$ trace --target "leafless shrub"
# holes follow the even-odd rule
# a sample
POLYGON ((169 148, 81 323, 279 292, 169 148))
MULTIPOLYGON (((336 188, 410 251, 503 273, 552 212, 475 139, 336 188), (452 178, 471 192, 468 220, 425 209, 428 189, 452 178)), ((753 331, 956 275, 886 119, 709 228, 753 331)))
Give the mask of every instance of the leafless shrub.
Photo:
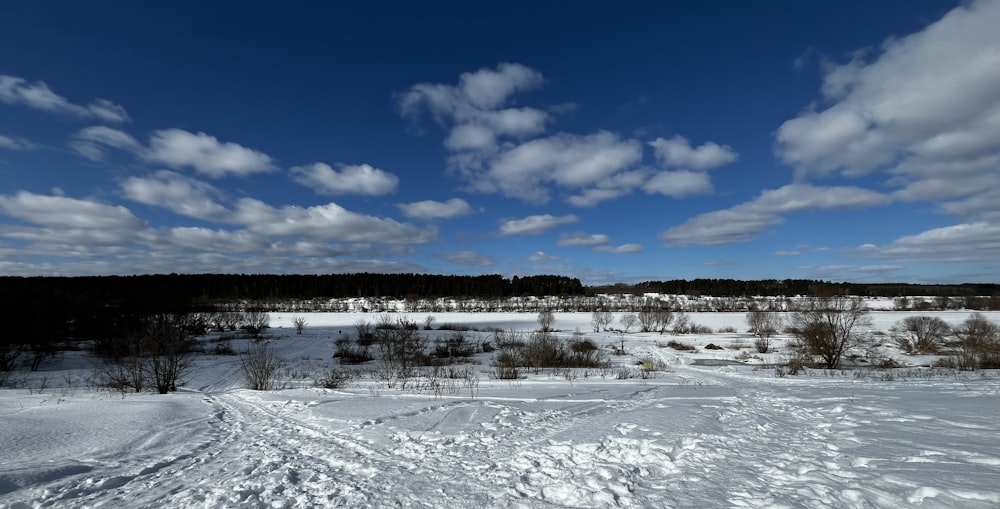
POLYGON ((591 326, 592 326, 594 333, 606 331, 613 320, 613 314, 607 310, 596 310, 592 312, 591 326))
POLYGON ((913 354, 936 353, 941 343, 950 332, 950 328, 942 318, 926 316, 909 316, 898 322, 889 330, 892 338, 902 351, 913 354))
POLYGON ((347 387, 355 377, 355 373, 344 370, 334 370, 332 369, 327 371, 324 375, 318 378, 314 382, 314 386, 329 389, 339 389, 347 387))
POLYGON ((266 342, 254 342, 249 345, 247 351, 240 355, 242 370, 249 389, 262 391, 273 390, 278 387, 278 376, 284 365, 284 361, 270 344, 266 342))
POLYGON ((862 300, 851 298, 828 298, 811 301, 805 304, 803 309, 793 314, 792 321, 797 341, 795 345, 802 355, 819 356, 827 369, 835 369, 839 367, 844 354, 847 350, 865 345, 870 320, 866 306, 862 300))
POLYGON ((654 331, 662 333, 666 331, 673 318, 673 314, 668 308, 663 307, 661 303, 651 303, 647 302, 640 310, 636 316, 641 332, 652 332, 654 331))
POLYGON ((980 313, 976 312, 971 315, 960 325, 954 329, 954 333, 959 343, 958 367, 963 370, 988 369, 1000 368, 1000 326, 990 321, 980 313))
POLYGON ((771 311, 755 310, 748 313, 745 318, 749 333, 755 337, 754 345, 758 353, 766 353, 770 351, 772 339, 782 327, 782 318, 778 313, 771 311))
POLYGON ((298 335, 301 335, 307 323, 306 318, 302 316, 294 316, 290 319, 298 335))
POLYGON ((658 346, 671 348, 675 350, 682 351, 695 351, 698 349, 692 345, 679 342, 674 340, 671 340, 664 344, 658 342, 658 346))
POLYGON ((242 324, 241 328, 246 331, 249 336, 254 339, 260 340, 263 333, 269 327, 270 319, 269 313, 260 309, 252 309, 243 313, 242 320, 242 324))
POLYGON ((374 358, 371 353, 368 346, 363 345, 351 338, 347 337, 340 337, 335 342, 335 350, 333 357, 339 359, 341 364, 359 364, 370 361, 374 358))
POLYGON ((554 314, 550 308, 544 308, 539 313, 537 319, 541 332, 546 333, 554 330, 555 318, 554 314))

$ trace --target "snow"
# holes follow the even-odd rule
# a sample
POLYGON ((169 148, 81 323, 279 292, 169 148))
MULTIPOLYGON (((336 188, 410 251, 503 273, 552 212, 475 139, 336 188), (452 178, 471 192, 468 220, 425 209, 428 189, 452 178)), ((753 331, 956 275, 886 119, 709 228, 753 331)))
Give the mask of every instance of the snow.
MULTIPOLYGON (((782 353, 762 355, 756 365, 737 362, 733 342, 750 343, 741 313, 689 313, 690 321, 717 329, 730 325, 740 332, 679 336, 631 333, 624 336, 627 355, 609 357, 616 366, 639 370, 634 363, 653 359, 670 367, 647 378, 616 379, 615 370, 539 371, 514 382, 490 378, 489 354, 479 354, 471 368, 479 384, 456 380, 437 393, 415 384, 403 391, 363 375, 340 390, 314 388, 311 380, 337 364, 330 359, 334 338, 352 333, 355 320, 377 318, 359 313, 303 313, 308 323, 303 335, 295 335, 290 314, 273 314, 269 340, 287 361, 284 390, 257 393, 243 388, 238 357, 205 355, 181 391, 169 395, 108 393, 83 384, 88 365, 83 352, 71 352, 36 373, 19 372, 19 388, 0 391, 0 506, 77 508, 124 507, 508 507, 983 508, 1000 506, 1000 379, 995 372, 961 373, 937 369, 903 368, 889 378, 874 370, 817 371, 782 378, 763 365, 782 353), (682 352, 656 345, 672 339, 697 346, 697 352, 682 352), (722 366, 699 365, 698 359, 728 362, 722 366), (725 350, 704 350, 712 342, 725 350)), ((438 313, 435 324, 458 323, 473 327, 536 328, 534 314, 492 313, 438 313)), ((556 313, 556 327, 568 336, 577 327, 603 347, 620 342, 619 334, 590 332, 590 314, 556 313)), ((908 314, 900 312, 874 312, 875 328, 883 331, 908 314)), ((956 325, 970 312, 933 313, 956 325)), ((913 359, 890 349, 886 352, 913 365, 913 359)), ((246 340, 233 340, 236 350, 245 348, 246 340)))

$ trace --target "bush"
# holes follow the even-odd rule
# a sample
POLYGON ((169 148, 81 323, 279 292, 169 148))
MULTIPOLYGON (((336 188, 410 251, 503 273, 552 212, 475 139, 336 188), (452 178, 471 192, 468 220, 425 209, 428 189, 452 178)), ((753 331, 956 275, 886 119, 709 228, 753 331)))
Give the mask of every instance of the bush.
POLYGON ((902 351, 912 354, 920 354, 937 353, 940 344, 950 332, 949 326, 941 318, 925 316, 910 316, 896 323, 890 330, 892 338, 902 351))
POLYGON ((339 359, 341 364, 359 364, 373 360, 373 357, 370 352, 369 347, 356 342, 350 338, 340 338, 335 341, 335 350, 333 357, 339 359))
POLYGON ((322 377, 318 378, 314 381, 314 386, 329 389, 340 389, 348 386, 354 378, 354 373, 349 371, 335 370, 330 369, 322 377))
POLYGON ((278 388, 277 377, 285 362, 267 342, 256 342, 249 345, 248 350, 240 356, 242 370, 248 387, 253 390, 267 391, 278 388))
POLYGON ((664 345, 657 345, 663 347, 664 346, 680 351, 696 351, 696 347, 692 345, 681 343, 675 340, 671 340, 664 345))

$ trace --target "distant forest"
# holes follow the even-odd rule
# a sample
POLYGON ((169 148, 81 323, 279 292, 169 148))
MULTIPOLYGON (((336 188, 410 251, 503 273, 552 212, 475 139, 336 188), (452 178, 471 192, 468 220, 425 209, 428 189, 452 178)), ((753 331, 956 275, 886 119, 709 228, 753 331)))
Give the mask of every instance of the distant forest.
POLYGON ((422 299, 446 297, 489 300, 514 297, 589 296, 600 294, 640 295, 646 293, 723 297, 848 295, 870 297, 904 297, 919 296, 944 297, 999 296, 1000 284, 925 285, 900 283, 838 283, 804 279, 764 280, 705 279, 659 281, 601 286, 584 286, 579 279, 555 275, 542 275, 506 278, 499 275, 359 274, 300 275, 245 275, 223 274, 62 277, 0 277, 0 309, 22 313, 42 312, 51 314, 55 309, 100 308, 114 307, 122 311, 143 313, 209 310, 221 303, 263 301, 359 298, 422 299))
POLYGON ((869 297, 903 297, 924 296, 975 304, 975 309, 997 309, 1000 302, 1000 284, 921 285, 897 283, 836 283, 812 280, 760 280, 706 279, 659 281, 603 286, 584 286, 578 279, 555 275, 543 275, 505 278, 499 275, 472 276, 415 274, 360 274, 319 275, 235 275, 223 274, 68 277, 0 277, 0 319, 4 325, 0 345, 62 338, 93 339, 126 333, 144 316, 160 313, 206 312, 231 309, 234 304, 241 308, 271 307, 278 302, 352 298, 403 299, 409 302, 439 298, 450 298, 491 302, 520 297, 566 297, 568 301, 596 303, 593 297, 599 294, 639 295, 653 293, 728 298, 854 295, 869 297))

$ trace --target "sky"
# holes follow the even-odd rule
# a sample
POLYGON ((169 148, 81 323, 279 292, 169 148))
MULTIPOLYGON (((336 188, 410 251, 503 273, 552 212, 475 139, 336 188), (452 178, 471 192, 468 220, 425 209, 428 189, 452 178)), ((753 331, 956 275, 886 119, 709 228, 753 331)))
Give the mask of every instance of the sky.
POLYGON ((408 272, 442 274, 567 275, 592 285, 675 279, 716 278, 935 283, 1000 282, 1000 67, 1000 1, 888 0, 884 1, 526 2, 59 2, 44 0, 0 3, 0 275, 83 275, 167 273, 283 273, 408 272))

